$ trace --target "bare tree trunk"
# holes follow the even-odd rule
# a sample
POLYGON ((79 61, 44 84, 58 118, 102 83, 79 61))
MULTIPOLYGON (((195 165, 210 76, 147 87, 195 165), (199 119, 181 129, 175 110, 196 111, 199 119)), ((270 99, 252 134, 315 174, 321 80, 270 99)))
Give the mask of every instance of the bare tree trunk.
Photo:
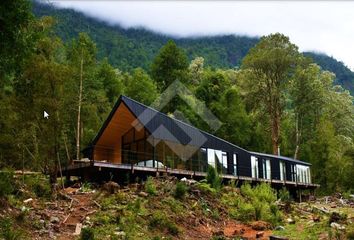
POLYGON ((83 81, 83 53, 81 56, 80 73, 80 82, 79 95, 78 108, 77 125, 77 131, 76 148, 77 148, 76 159, 79 160, 80 158, 80 130, 81 112, 82 99, 83 81))
POLYGON ((294 159, 297 159, 299 151, 300 137, 301 135, 298 124, 299 120, 298 115, 296 115, 296 146, 294 155, 294 159))
POLYGON ((276 113, 274 117, 271 121, 272 121, 272 144, 273 154, 275 155, 279 155, 279 148, 280 148, 279 144, 280 126, 280 117, 278 113, 276 113))

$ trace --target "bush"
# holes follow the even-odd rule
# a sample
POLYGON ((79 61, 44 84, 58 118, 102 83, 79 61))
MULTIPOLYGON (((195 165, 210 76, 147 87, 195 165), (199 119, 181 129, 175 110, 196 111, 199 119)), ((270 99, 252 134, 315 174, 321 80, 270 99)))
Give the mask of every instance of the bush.
POLYGON ((249 184, 245 184, 241 186, 241 193, 244 198, 238 198, 234 203, 238 211, 232 211, 231 213, 232 217, 234 217, 239 220, 246 221, 261 220, 266 221, 274 225, 275 225, 281 221, 281 214, 279 210, 277 205, 273 204, 276 200, 276 194, 272 188, 267 183, 262 183, 253 188, 249 184))
POLYGON ((29 176, 25 176, 25 183, 28 189, 29 189, 38 197, 50 198, 51 194, 51 190, 49 182, 49 180, 45 178, 41 175, 27 175, 29 176))
POLYGON ((179 199, 183 199, 188 189, 188 188, 184 183, 180 182, 179 181, 176 185, 174 195, 175 198, 179 199))
POLYGON ((195 185, 199 190, 200 190, 205 193, 207 193, 216 194, 216 190, 210 186, 210 184, 204 182, 200 182, 195 185))
POLYGON ((20 230, 17 229, 13 227, 13 223, 10 218, 6 218, 4 219, 0 219, 0 239, 8 240, 12 240, 25 239, 24 233, 20 230))
POLYGON ((96 239, 94 237, 94 232, 92 228, 83 228, 81 232, 81 234, 80 239, 83 240, 92 240, 96 239))
POLYGON ((217 172, 215 168, 209 165, 208 167, 206 179, 208 184, 217 191, 219 191, 221 189, 222 179, 217 172))
POLYGON ((14 192, 14 173, 12 170, 4 169, 0 171, 0 197, 4 197, 14 192))
POLYGON ((147 179, 147 181, 145 183, 145 190, 148 194, 152 195, 156 195, 157 193, 156 187, 153 181, 153 179, 150 175, 147 179))
POLYGON ((166 216, 164 212, 160 211, 155 211, 157 212, 154 212, 151 219, 150 220, 149 224, 150 228, 157 228, 161 230, 167 229, 168 232, 173 235, 178 235, 180 231, 176 224, 170 221, 169 220, 166 216))
POLYGON ((279 189, 279 193, 278 195, 280 200, 281 198, 281 201, 286 202, 290 201, 291 200, 289 192, 284 186, 280 191, 279 189))

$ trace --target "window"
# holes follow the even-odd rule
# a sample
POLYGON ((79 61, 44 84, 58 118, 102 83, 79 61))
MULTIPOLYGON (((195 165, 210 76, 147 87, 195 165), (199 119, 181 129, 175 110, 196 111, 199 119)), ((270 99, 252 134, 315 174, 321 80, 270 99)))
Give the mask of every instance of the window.
POLYGON ((286 170, 284 161, 281 161, 279 162, 280 166, 280 180, 283 181, 284 181, 286 177, 285 178, 286 174, 286 170))
POLYGON ((258 158, 254 156, 251 156, 251 166, 252 178, 257 178, 259 177, 258 172, 258 158))
POLYGON ((233 156, 233 167, 232 165, 233 169, 233 175, 236 176, 238 175, 237 171, 237 167, 238 155, 234 153, 233 156))
POLYGON ((268 159, 263 159, 262 162, 262 168, 263 178, 266 179, 271 179, 271 171, 270 160, 268 159))
POLYGON ((207 149, 207 153, 208 163, 209 165, 215 168, 215 158, 214 149, 207 149))
POLYGON ((297 164, 296 167, 297 177, 297 181, 301 183, 311 183, 310 174, 310 168, 307 166, 297 164))
POLYGON ((222 152, 222 172, 223 174, 227 174, 227 154, 226 152, 222 152))

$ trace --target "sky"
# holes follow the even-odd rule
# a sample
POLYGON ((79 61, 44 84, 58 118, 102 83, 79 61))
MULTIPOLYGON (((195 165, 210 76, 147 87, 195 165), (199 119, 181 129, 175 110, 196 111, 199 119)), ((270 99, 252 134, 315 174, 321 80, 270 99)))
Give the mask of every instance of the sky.
POLYGON ((57 0, 52 2, 57 6, 76 9, 88 15, 105 21, 113 25, 118 24, 124 27, 143 27, 158 32, 182 37, 199 36, 209 36, 225 34, 256 36, 261 36, 276 32, 280 32, 290 37, 291 42, 295 43, 301 51, 312 51, 325 53, 341 61, 354 71, 354 1, 230 1, 204 1, 200 0, 188 1, 95 1, 79 1, 57 0))

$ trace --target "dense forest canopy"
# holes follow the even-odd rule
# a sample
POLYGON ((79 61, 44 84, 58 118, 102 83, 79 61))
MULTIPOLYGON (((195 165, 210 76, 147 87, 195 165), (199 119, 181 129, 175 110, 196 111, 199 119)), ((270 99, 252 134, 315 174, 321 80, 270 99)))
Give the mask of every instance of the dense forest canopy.
POLYGON ((325 70, 310 58, 298 51, 298 47, 280 32, 254 39, 230 36, 225 37, 190 39, 173 39, 143 30, 127 30, 108 26, 70 10, 54 10, 48 6, 34 4, 38 18, 32 14, 31 5, 27 0, 7 1, 1 11, 0 26, 7 26, 5 35, 1 35, 1 44, 8 47, 0 49, 1 66, 0 71, 0 167, 7 167, 40 170, 52 176, 50 181, 55 182, 59 165, 67 165, 71 160, 77 158, 77 147, 82 150, 95 136, 120 94, 124 94, 146 104, 151 104, 176 77, 221 120, 222 125, 216 132, 212 132, 204 121, 183 101, 177 97, 163 110, 174 117, 184 116, 195 126, 242 147, 255 151, 275 153, 280 149, 282 154, 309 162, 313 165, 313 181, 320 184, 322 191, 350 191, 354 189, 352 178, 354 174, 354 115, 353 98, 346 89, 336 84, 335 74, 325 70), (42 117, 44 109, 50 114, 49 120, 42 117), (44 14, 55 15, 56 19, 44 14))
MULTIPOLYGON (((108 58, 110 64, 122 70, 130 70, 137 67, 141 67, 145 70, 149 70, 150 65, 159 49, 166 44, 169 39, 173 39, 180 48, 184 49, 189 60, 199 57, 204 57, 204 66, 227 69, 239 67, 243 58, 247 53, 260 39, 255 37, 227 35, 204 37, 179 38, 156 33, 140 28, 136 28, 124 29, 118 25, 112 26, 102 21, 85 16, 84 14, 71 9, 59 9, 47 4, 42 4, 34 2, 33 12, 37 17, 46 16, 53 16, 57 22, 54 28, 56 33, 65 42, 69 41, 81 32, 87 32, 90 37, 94 40, 98 48, 98 59, 108 58)), ((323 70, 327 70, 336 74, 335 83, 340 85, 349 90, 354 96, 354 73, 342 63, 324 54, 310 52, 306 52, 305 55, 311 57, 323 70)))

